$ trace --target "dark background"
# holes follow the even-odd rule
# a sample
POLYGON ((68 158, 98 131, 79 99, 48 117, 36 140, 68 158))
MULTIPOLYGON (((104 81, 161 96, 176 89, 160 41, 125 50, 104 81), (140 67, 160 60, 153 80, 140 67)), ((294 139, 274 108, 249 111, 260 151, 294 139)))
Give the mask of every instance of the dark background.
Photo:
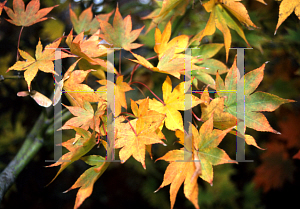
MULTIPOLYGON (((272 127, 282 133, 281 135, 258 132, 247 128, 247 132, 255 138, 259 146, 268 149, 263 151, 251 146, 246 146, 246 159, 252 159, 252 163, 227 164, 214 167, 214 183, 213 187, 199 178, 199 204, 201 208, 254 208, 258 209, 280 207, 288 208, 298 203, 300 180, 300 161, 292 158, 300 149, 299 102, 283 105, 273 113, 265 113, 272 127)), ((274 37, 274 33, 278 18, 279 2, 267 0, 267 6, 255 1, 244 1, 252 20, 259 28, 254 30, 244 30, 248 41, 254 49, 245 51, 245 71, 248 72, 261 66, 264 62, 269 61, 266 66, 264 79, 257 90, 268 92, 284 98, 299 101, 300 82, 299 77, 300 49, 300 34, 299 21, 294 12, 281 26, 274 37)), ((169 208, 169 185, 154 194, 153 192, 162 184, 164 171, 168 163, 154 160, 164 155, 168 150, 179 148, 174 133, 164 128, 163 132, 168 140, 166 148, 161 145, 153 145, 153 160, 146 154, 146 170, 131 157, 125 164, 113 163, 95 184, 92 195, 82 204, 81 208, 99 207, 104 208, 169 208)), ((53 134, 45 134, 43 147, 19 175, 15 183, 6 194, 0 208, 73 208, 78 189, 62 193, 71 187, 77 179, 89 166, 79 160, 63 171, 53 183, 46 187, 58 171, 58 167, 46 168, 45 160, 53 160, 53 134)), ((131 13, 134 30, 146 24, 146 30, 151 20, 143 20, 139 18, 149 14, 156 7, 153 1, 138 1, 54 1, 41 1, 41 8, 61 4, 46 15, 57 20, 49 19, 29 27, 24 27, 19 48, 33 55, 39 38, 44 46, 64 34, 68 35, 72 27, 69 17, 69 2, 74 10, 78 14, 93 3, 93 14, 107 13, 115 9, 118 2, 122 18, 131 13)), ((7 79, 0 84, 0 170, 3 170, 16 154, 41 112, 46 110, 39 106, 29 97, 17 97, 17 92, 27 90, 27 83, 22 79, 7 79)), ((0 32, 0 75, 19 75, 15 70, 5 74, 7 69, 15 63, 18 39, 20 28, 9 23, 4 19, 8 17, 4 10, 1 15, 0 32)), ((194 35, 204 28, 209 16, 198 1, 193 2, 191 1, 185 14, 174 19, 172 26, 172 38, 181 34, 194 35)), ((161 98, 161 86, 166 76, 139 68, 139 77, 134 77, 149 85, 161 98)), ((52 75, 39 72, 33 83, 33 87, 49 97, 54 90, 52 75)), ((154 42, 154 29, 146 36, 142 36, 136 40, 147 44, 134 52, 150 58, 155 54, 152 47, 154 42)), ((220 146, 235 160, 235 136, 226 136, 220 146)), ((174 208, 193 208, 192 204, 185 198, 182 186, 178 193, 174 208)), ((132 58, 129 53, 122 51, 122 72, 130 72, 134 65, 124 58, 132 58)), ((232 30, 232 47, 247 47, 246 43, 232 30)), ((223 36, 219 30, 215 35, 205 38, 203 42, 223 43, 223 36)), ((135 100, 144 97, 136 89, 126 95, 135 100)), ((225 52, 224 48, 214 57, 225 63, 225 52)), ((74 136, 74 132, 65 130, 63 139, 67 140, 74 136)), ((236 51, 231 49, 227 67, 232 64, 236 51)), ((67 59, 63 61, 63 71, 67 69, 74 60, 67 59)), ((102 147, 93 149, 90 153, 106 155, 102 147)), ((13 2, 9 0, 6 6, 11 7, 13 2)), ((63 103, 69 105, 67 100, 63 97, 63 103)), ((193 110, 200 115, 200 109, 193 110)), ((165 23, 158 26, 161 30, 165 23)), ((146 90, 145 95, 152 96, 146 90)), ((204 86, 199 85, 200 90, 204 86)))

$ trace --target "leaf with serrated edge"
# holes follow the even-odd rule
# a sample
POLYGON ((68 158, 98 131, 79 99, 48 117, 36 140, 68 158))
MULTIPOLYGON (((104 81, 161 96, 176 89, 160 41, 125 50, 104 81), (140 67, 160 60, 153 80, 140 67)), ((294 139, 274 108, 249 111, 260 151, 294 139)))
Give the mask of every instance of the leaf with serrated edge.
POLYGON ((236 163, 236 161, 231 160, 224 150, 217 147, 224 137, 233 127, 223 131, 215 129, 213 131, 213 114, 209 120, 202 125, 199 131, 191 124, 190 129, 192 133, 192 143, 185 143, 181 139, 181 143, 183 143, 187 146, 179 150, 174 150, 170 151, 162 157, 156 160, 164 160, 170 162, 165 172, 163 182, 159 188, 156 191, 167 185, 171 184, 170 189, 170 193, 171 209, 173 208, 178 191, 184 181, 184 193, 187 199, 191 201, 196 208, 199 208, 198 201, 198 191, 197 178, 198 176, 212 185, 213 177, 213 170, 212 166, 227 163, 236 163))
MULTIPOLYGON (((25 51, 19 49, 20 55, 27 61, 18 61, 12 66, 7 70, 7 72, 11 70, 24 71, 25 71, 24 76, 26 81, 28 85, 28 89, 30 92, 31 83, 34 78, 39 70, 40 70, 47 73, 51 73, 57 75, 58 75, 55 71, 53 61, 59 58, 55 57, 56 50, 58 47, 60 43, 62 38, 61 38, 56 41, 46 46, 42 52, 42 45, 40 39, 36 47, 36 50, 35 55, 36 59, 35 59, 25 51)), ((61 52, 61 54, 60 58, 73 57, 74 57, 74 55, 70 55, 64 52, 61 52)))
POLYGON ((117 139, 115 142, 115 148, 121 148, 119 155, 123 163, 131 156, 141 163, 146 170, 145 161, 145 157, 146 145, 149 145, 157 143, 164 144, 161 140, 161 136, 155 132, 161 124, 165 117, 165 115, 152 110, 148 110, 149 103, 147 97, 140 105, 138 111, 140 114, 142 109, 148 109, 137 119, 132 120, 125 124, 120 123, 117 127, 118 132, 117 139))
POLYGON ((127 16, 123 19, 119 11, 119 9, 117 6, 113 22, 113 26, 106 21, 105 21, 98 19, 99 23, 100 21, 100 26, 102 34, 98 35, 111 45, 112 43, 114 47, 121 48, 128 51, 138 48, 142 46, 142 44, 132 43, 132 42, 136 40, 144 27, 132 31, 132 27, 131 16, 129 15, 127 16))
POLYGON ((94 184, 105 171, 109 165, 111 163, 109 162, 105 162, 105 158, 101 156, 93 155, 89 155, 91 156, 86 156, 81 158, 82 160, 93 167, 90 168, 86 170, 68 190, 63 193, 65 193, 73 189, 80 187, 77 193, 74 208, 75 209, 79 208, 83 201, 90 196, 93 190, 93 188, 94 184))
MULTIPOLYGON (((292 102, 294 102, 294 100, 283 99, 271 94, 263 92, 253 92, 258 86, 262 80, 264 72, 265 65, 264 63, 261 67, 246 74, 242 79, 244 80, 245 108, 245 125, 250 128, 254 129, 258 131, 266 131, 268 132, 279 133, 272 128, 268 122, 266 118, 260 111, 266 111, 270 112, 275 110, 282 104, 292 102)), ((244 103, 244 101, 236 101, 236 93, 230 93, 227 91, 235 91, 237 88, 237 83, 240 79, 239 71, 236 65, 236 59, 234 63, 229 71, 225 79, 225 84, 218 74, 216 78, 216 85, 217 95, 221 97, 226 97, 224 104, 226 106, 225 111, 233 115, 236 115, 236 111, 237 103, 241 102, 244 103)))
POLYGON ((31 0, 28 4, 25 12, 25 5, 23 1, 24 0, 14 0, 13 3, 13 10, 10 8, 5 6, 4 8, 6 12, 10 19, 5 19, 9 22, 17 26, 30 26, 34 24, 45 20, 49 18, 43 16, 47 15, 54 7, 59 6, 57 5, 53 6, 53 7, 45 8, 40 10, 40 1, 38 0, 31 0))

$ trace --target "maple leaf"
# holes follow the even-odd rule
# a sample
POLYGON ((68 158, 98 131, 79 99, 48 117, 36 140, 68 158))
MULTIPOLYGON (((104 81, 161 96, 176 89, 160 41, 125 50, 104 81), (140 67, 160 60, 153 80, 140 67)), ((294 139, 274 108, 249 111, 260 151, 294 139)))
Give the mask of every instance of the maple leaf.
POLYGON ((256 27, 251 21, 247 11, 243 4, 237 1, 233 0, 211 0, 203 4, 206 11, 211 13, 208 21, 205 28, 201 32, 196 35, 196 37, 200 42, 204 36, 214 34, 217 27, 223 34, 226 53, 226 61, 227 63, 230 48, 231 44, 231 36, 229 28, 233 29, 238 33, 240 37, 242 37, 249 47, 250 46, 246 39, 245 35, 242 28, 241 23, 242 23, 248 27, 256 27))
POLYGON ((190 125, 190 133, 192 133, 192 137, 186 137, 193 140, 186 142, 185 147, 178 150, 169 151, 166 155, 156 160, 164 160, 170 162, 165 172, 163 181, 160 187, 156 191, 167 185, 171 184, 170 189, 170 193, 171 209, 173 208, 178 191, 184 181, 184 193, 187 199, 191 201, 196 208, 199 208, 198 203, 198 189, 197 178, 198 176, 212 185, 213 179, 213 165, 217 165, 227 163, 236 163, 235 161, 231 160, 224 150, 217 147, 225 136, 233 127, 223 131, 215 129, 213 129, 213 115, 212 117, 202 125, 199 131, 192 125, 190 125))
MULTIPOLYGON (((100 121, 100 117, 104 114, 105 110, 98 105, 98 109, 95 113, 94 110, 90 103, 84 100, 83 107, 75 107, 63 105, 75 116, 77 117, 73 118, 72 118, 65 123, 59 130, 72 129, 74 128, 72 127, 79 127, 88 130, 89 128, 94 129, 94 127, 96 132, 101 132, 99 131, 100 121)), ((99 104, 101 104, 100 101, 99 104)))
POLYGON ((213 117, 214 127, 215 127, 223 130, 236 125, 237 121, 236 117, 229 113, 224 111, 224 102, 225 98, 223 97, 216 98, 212 100, 211 100, 208 92, 208 88, 207 86, 201 96, 201 100, 205 101, 199 105, 201 105, 201 120, 203 121, 207 121, 211 116, 213 113, 214 119, 213 117))
POLYGON ((198 58, 183 54, 177 54, 175 58, 175 51, 176 45, 172 46, 163 53, 158 63, 157 67, 155 67, 147 60, 143 57, 139 55, 132 52, 131 52, 133 55, 137 60, 128 59, 141 65, 142 65, 148 69, 158 72, 172 75, 177 78, 180 79, 180 75, 185 73, 185 60, 189 58, 190 58, 191 62, 191 70, 203 69, 202 68, 204 67, 200 67, 194 64, 200 60, 198 58))
POLYGON ((282 1, 279 8, 279 14, 278 23, 277 23, 274 35, 275 35, 279 27, 293 11, 294 11, 296 15, 300 20, 300 0, 295 0, 291 1, 287 0, 282 0, 282 1))
POLYGON ((293 182, 294 177, 293 176, 295 169, 293 162, 290 158, 286 148, 283 143, 278 142, 274 141, 267 144, 267 151, 261 155, 262 164, 255 169, 255 175, 253 179, 255 183, 256 187, 262 187, 265 193, 271 189, 277 189, 282 187, 285 181, 293 182))
POLYGON ((78 139, 74 145, 74 139, 71 139, 67 141, 62 143, 62 147, 63 146, 69 150, 69 152, 63 155, 57 162, 46 167, 60 166, 60 168, 57 174, 56 175, 48 185, 53 182, 56 178, 64 169, 75 161, 80 159, 81 157, 87 153, 96 145, 95 133, 94 131, 92 135, 90 132, 78 127, 73 127, 73 128, 76 132, 78 134, 82 137, 78 139))
MULTIPOLYGON (((211 101, 210 98, 208 91, 208 87, 206 87, 205 91, 202 93, 201 98, 204 102, 200 104, 201 106, 201 113, 202 111, 201 120, 203 121, 207 121, 211 116, 213 113, 213 123, 216 128, 224 130, 236 125, 238 121, 236 117, 229 113, 224 111, 224 102, 225 98, 223 97, 216 98, 211 101)), ((236 135, 245 139, 245 141, 248 145, 252 145, 260 149, 262 149, 262 148, 258 146, 255 140, 251 135, 247 135, 247 134, 243 135, 237 131, 231 130, 229 133, 236 135)))
POLYGON ((115 116, 118 116, 121 112, 121 107, 125 107, 123 108, 127 109, 127 104, 125 94, 125 92, 132 90, 134 90, 125 82, 123 82, 123 76, 118 76, 116 82, 116 84, 111 83, 111 81, 106 80, 102 80, 98 81, 101 85, 105 85, 103 86, 98 88, 97 91, 101 96, 103 98, 107 98, 107 82, 108 82, 112 85, 114 85, 114 95, 115 99, 114 108, 111 106, 114 104, 110 104, 111 109, 115 111, 114 112, 115 116))
POLYGON ((98 35, 110 44, 113 44, 113 46, 118 48, 122 48, 125 50, 130 51, 131 49, 135 49, 140 47, 144 44, 131 43, 136 40, 143 29, 144 27, 132 31, 132 26, 131 17, 132 16, 128 15, 123 19, 119 11, 118 6, 117 6, 115 14, 113 21, 113 26, 106 21, 104 21, 99 19, 101 31, 103 34, 98 35))
POLYGON ((64 192, 65 193, 73 189, 80 187, 77 193, 75 202, 74 209, 77 209, 82 204, 84 200, 90 196, 93 190, 93 188, 94 184, 105 171, 109 165, 111 163, 109 162, 105 162, 105 158, 101 156, 93 155, 89 155, 91 156, 86 156, 81 158, 83 161, 92 167, 86 170, 77 180, 71 188, 64 192))
POLYGON ((34 90, 32 91, 22 91, 17 93, 17 96, 21 96, 24 97, 30 95, 30 97, 34 99, 38 105, 39 104, 40 106, 47 107, 48 107, 52 105, 52 101, 47 97, 40 93, 40 92, 34 90))
POLYGON ((174 54, 185 51, 186 47, 187 48, 189 40, 189 37, 186 35, 181 35, 174 38, 170 41, 169 40, 171 36, 171 22, 169 21, 166 26, 162 34, 158 28, 156 28, 155 33, 155 43, 154 50, 157 54, 160 60, 165 51, 174 46, 176 47, 174 53, 174 54))
POLYGON ((94 92, 94 90, 87 85, 82 83, 85 79, 88 74, 91 70, 84 71, 82 70, 78 70, 72 71, 75 67, 76 63, 74 63, 69 69, 69 77, 64 83, 63 88, 67 94, 66 95, 73 106, 79 106, 83 107, 84 103, 84 101, 93 102, 98 102, 102 99, 94 92))
MULTIPOLYGON (((149 107, 149 102, 148 98, 141 103, 138 111, 142 112, 143 109, 148 111, 144 112, 142 118, 132 120, 122 126, 119 125, 117 128, 118 132, 117 136, 117 140, 115 142, 115 148, 121 148, 119 155, 123 163, 132 155, 133 157, 143 165, 144 169, 146 169, 145 162, 145 157, 146 145, 149 145, 157 143, 164 144, 160 139, 162 138, 155 132, 161 124, 165 117, 165 115, 152 110, 147 110, 149 107)), ((130 102, 135 103, 133 100, 130 102)))
MULTIPOLYGON (((42 52, 42 45, 40 39, 36 47, 36 50, 35 55, 36 59, 35 59, 25 51, 19 49, 19 51, 20 55, 27 61, 18 61, 12 66, 7 70, 7 72, 11 70, 24 71, 25 71, 24 76, 26 81, 28 85, 28 90, 30 91, 31 82, 39 70, 40 70, 47 73, 52 73, 56 75, 58 75, 55 71, 53 61, 58 58, 55 57, 55 52, 58 47, 60 43, 62 38, 61 38, 56 41, 46 46, 42 52)), ((71 55, 70 55, 64 52, 61 52, 61 54, 60 58, 73 57, 75 56, 71 55)))
MULTIPOLYGON (((174 131, 178 129, 183 131, 183 122, 182 117, 179 111, 177 110, 188 110, 185 104, 186 93, 185 86, 185 82, 182 82, 175 87, 173 91, 172 90, 172 84, 171 79, 167 76, 162 86, 163 96, 163 103, 158 101, 155 99, 149 100, 149 108, 163 114, 166 114, 166 117, 164 121, 165 123, 166 128, 167 128, 174 131)), ((191 95, 192 100, 191 103, 191 108, 194 107, 203 102, 202 100, 198 98, 193 95, 191 95)))
POLYGON ((107 14, 100 14, 93 18, 92 7, 92 5, 83 11, 81 13, 77 19, 77 16, 72 9, 71 4, 69 5, 70 19, 74 28, 74 30, 77 34, 81 34, 79 33, 83 32, 90 34, 93 34, 100 28, 99 23, 97 20, 97 18, 104 21, 108 21, 110 16, 112 15, 113 11, 107 14))
POLYGON ((239 70, 236 65, 236 57, 235 60, 225 79, 225 85, 221 77, 217 73, 216 80, 216 84, 217 96, 226 97, 224 104, 225 106, 225 111, 235 116, 237 109, 237 104, 245 104, 245 126, 253 129, 259 131, 264 131, 276 133, 279 133, 272 128, 264 115, 259 112, 264 111, 271 112, 278 108, 282 104, 292 102, 294 102, 294 100, 283 99, 274 95, 268 93, 262 92, 257 92, 253 93, 263 79, 265 64, 264 64, 259 68, 252 71, 248 73, 240 80, 240 75, 239 70), (245 101, 243 97, 241 101, 237 101, 236 93, 230 93, 237 90, 237 82, 244 82, 244 89, 245 101))
POLYGON ((31 0, 28 4, 25 12, 25 5, 23 1, 24 0, 14 0, 13 3, 13 10, 8 7, 5 6, 4 8, 6 12, 10 19, 5 19, 9 22, 17 26, 23 26, 27 27, 39 22, 40 22, 45 20, 49 18, 43 16, 48 14, 54 7, 59 6, 57 5, 39 10, 40 8, 40 1, 38 0, 31 0))
POLYGON ((291 111, 289 111, 287 112, 282 113, 279 115, 283 115, 283 116, 282 120, 279 120, 277 124, 279 125, 281 135, 280 135, 277 137, 285 141, 286 143, 287 148, 300 148, 300 130, 297 128, 299 127, 298 125, 300 121, 299 114, 296 113, 291 111))
POLYGON ((82 32, 73 39, 73 30, 71 30, 66 40, 67 45, 70 47, 71 53, 72 53, 88 61, 90 64, 95 65, 101 65, 107 72, 107 67, 108 65, 108 69, 114 69, 114 73, 116 70, 113 65, 113 64, 105 60, 98 58, 99 57, 107 55, 107 51, 108 49, 105 45, 101 44, 99 44, 100 40, 99 39, 100 30, 96 31, 92 36, 87 39, 84 38, 84 32, 82 32))

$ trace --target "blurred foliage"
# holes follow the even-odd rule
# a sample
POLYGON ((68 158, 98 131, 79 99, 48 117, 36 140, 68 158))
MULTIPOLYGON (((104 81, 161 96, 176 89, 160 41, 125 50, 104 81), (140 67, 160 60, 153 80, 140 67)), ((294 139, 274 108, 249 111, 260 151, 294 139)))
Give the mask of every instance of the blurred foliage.
MULTIPOLYGON (((292 143, 287 140, 293 136, 296 142, 300 142, 300 134, 294 130, 299 130, 299 121, 291 115, 298 114, 300 110, 300 103, 293 103, 280 108, 271 114, 266 114, 272 126, 277 130, 281 132, 285 131, 281 138, 270 133, 258 133, 248 129, 261 147, 269 148, 280 140, 280 150, 269 149, 262 151, 246 145, 246 158, 255 161, 251 163, 241 163, 237 165, 224 165, 216 166, 214 174, 214 183, 212 187, 199 179, 199 203, 201 208, 258 208, 287 207, 297 203, 297 196, 290 191, 297 191, 300 185, 300 169, 299 161, 291 158, 300 148, 299 143, 292 143), (267 190, 264 184, 255 184, 258 172, 260 176, 267 174, 260 169, 266 162, 273 162, 267 169, 277 179, 279 172, 274 172, 270 169, 286 159, 293 173, 282 173, 288 175, 288 180, 278 178, 280 182, 275 186, 268 184, 267 190), (277 153, 284 153, 284 158, 277 153)), ((252 20, 259 28, 253 31, 244 30, 246 37, 253 49, 245 50, 245 68, 246 72, 257 68, 267 61, 264 79, 258 89, 289 99, 300 100, 300 30, 297 17, 293 14, 285 21, 274 36, 274 32, 278 18, 279 2, 271 0, 265 0, 268 5, 264 5, 253 0, 243 1, 252 20)), ((164 155, 168 150, 181 147, 175 143, 176 138, 172 132, 162 129, 168 139, 166 148, 160 145, 153 145, 154 161, 146 154, 146 171, 132 158, 123 165, 114 162, 95 184, 93 193, 80 208, 102 207, 107 208, 169 208, 169 186, 156 193, 152 193, 160 186, 167 163, 154 160, 164 155)), ((35 158, 20 175, 16 183, 7 194, 0 208, 72 208, 75 200, 76 190, 63 194, 61 193, 70 187, 88 166, 84 163, 79 161, 67 168, 55 182, 45 188, 46 184, 53 178, 58 168, 44 168, 47 164, 45 160, 53 159, 53 136, 48 135, 43 147, 35 158)), ((69 17, 69 2, 77 15, 92 4, 94 15, 111 12, 118 4, 123 17, 132 14, 133 30, 145 25, 144 33, 150 25, 151 20, 140 20, 158 7, 154 1, 92 0, 54 0, 52 1, 41 1, 41 8, 61 4, 48 15, 55 18, 34 25, 29 28, 24 28, 21 38, 20 48, 32 54, 40 36, 44 46, 61 36, 69 33, 72 27, 69 17)), ((26 135, 30 130, 42 109, 30 98, 20 98, 16 96, 17 92, 27 89, 24 79, 6 79, 0 83, 0 167, 1 171, 6 166, 16 153, 26 135)), ((15 62, 18 36, 20 31, 20 27, 13 26, 3 19, 7 17, 6 12, 2 12, 0 27, 0 75, 8 76, 13 75, 22 76, 22 73, 14 72, 4 73, 15 62)), ((196 34, 205 27, 209 14, 205 12, 199 1, 190 1, 185 14, 172 19, 173 23, 172 38, 181 34, 191 35, 196 34)), ((161 98, 161 85, 167 76, 140 68, 134 75, 135 79, 147 84, 161 98)), ((154 28, 148 34, 139 36, 139 40, 146 45, 136 51, 147 58, 153 56, 154 28)), ((34 87, 41 90, 43 94, 50 96, 54 89, 53 78, 42 73, 38 73, 36 80, 43 81, 43 87, 33 82, 34 87)), ((235 159, 235 136, 230 136, 221 143, 220 147, 226 150, 231 158, 235 159)), ((175 208, 193 208, 192 204, 185 198, 181 187, 178 193, 175 208)), ((202 43, 223 43, 223 35, 219 30, 215 35, 203 38, 202 43)), ((246 43, 232 30, 232 47, 247 47, 246 43)), ((123 59, 122 68, 128 75, 135 64, 123 59)), ((213 58, 225 62, 225 51, 223 47, 213 58)), ((128 92, 128 96, 134 100, 144 98, 143 93, 128 92)), ((232 48, 227 66, 231 67, 236 52, 232 48)), ((63 60, 63 72, 70 66, 71 60, 63 60)), ((75 133, 66 131, 63 139, 69 139, 75 133)), ((122 58, 133 58, 130 54, 122 51, 122 58)), ((153 96, 141 86, 136 86, 144 91, 145 96, 153 96)), ((163 21, 158 27, 163 30, 167 21, 163 21)), ((91 152, 104 152, 101 148, 95 148, 91 152)), ((171 78, 174 86, 178 84, 178 79, 171 78)), ((200 109, 194 108, 195 114, 200 115, 200 109)), ((119 54, 117 52, 115 56, 117 67, 119 54)), ((68 101, 63 97, 63 103, 69 105, 68 101)), ((12 7, 12 1, 8 1, 7 6, 12 7)), ((202 89, 204 84, 198 84, 198 88, 202 89)), ((289 170, 280 170, 285 172, 289 170)))

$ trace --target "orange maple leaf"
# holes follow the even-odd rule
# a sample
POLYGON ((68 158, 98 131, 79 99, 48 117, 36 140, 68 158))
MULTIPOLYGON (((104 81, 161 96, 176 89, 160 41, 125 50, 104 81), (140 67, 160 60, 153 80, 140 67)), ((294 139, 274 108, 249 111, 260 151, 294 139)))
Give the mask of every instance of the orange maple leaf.
POLYGON ((72 53, 86 60, 92 65, 100 65, 106 69, 114 69, 114 73, 116 70, 113 65, 113 64, 105 60, 99 58, 99 57, 104 56, 108 55, 107 54, 108 47, 103 44, 99 44, 100 40, 99 39, 100 30, 96 31, 92 36, 87 39, 84 38, 84 32, 79 33, 73 40, 73 31, 72 29, 67 37, 66 42, 67 44, 70 48, 71 53, 72 53))
POLYGON ((40 1, 38 0, 31 0, 28 4, 25 12, 25 5, 23 1, 24 0, 14 0, 13 3, 13 7, 14 11, 8 7, 5 6, 4 8, 6 12, 10 19, 5 19, 9 22, 17 26, 30 26, 34 24, 45 20, 49 18, 43 16, 47 15, 54 7, 59 6, 57 5, 56 5, 52 7, 46 8, 39 10, 40 8, 40 1))
MULTIPOLYGON (((82 83, 85 79, 89 72, 93 71, 91 70, 84 71, 82 70, 75 70, 70 73, 70 77, 64 82, 63 88, 67 94, 65 95, 70 98, 69 99, 72 105, 75 106, 79 106, 83 107, 84 103, 84 101, 94 102, 98 102, 102 99, 94 92, 94 90, 87 85, 82 83)), ((76 64, 75 62, 70 68, 74 68, 76 64)))
POLYGON ((64 105, 75 117, 67 121, 59 130, 72 129, 74 128, 72 127, 79 127, 88 130, 89 128, 94 129, 94 127, 96 132, 101 132, 99 131, 100 121, 100 117, 104 114, 105 110, 104 111, 103 107, 99 101, 99 104, 96 112, 94 112, 94 110, 90 103, 86 101, 84 101, 83 108, 81 107, 76 107, 68 106, 64 105))
POLYGON ((104 21, 99 19, 101 31, 103 34, 98 35, 102 38, 107 42, 115 47, 123 48, 125 50, 130 51, 131 49, 135 49, 140 47, 144 44, 131 43, 136 40, 143 29, 144 27, 132 31, 132 25, 131 16, 129 15, 124 18, 124 21, 119 11, 118 6, 117 6, 113 22, 113 26, 106 21, 104 21))
POLYGON ((287 151, 284 144, 277 141, 272 141, 267 144, 267 151, 261 155, 262 164, 255 169, 255 175, 253 179, 255 183, 256 187, 262 187, 265 193, 271 189, 278 189, 282 187, 286 181, 293 182, 294 178, 294 174, 295 168, 294 164, 287 151))
MULTIPOLYGON (((55 52, 58 47, 60 43, 62 38, 61 38, 56 41, 52 43, 47 45, 43 51, 42 50, 42 45, 40 39, 36 47, 36 50, 35 55, 36 59, 35 59, 25 51, 19 49, 19 51, 20 55, 27 61, 18 61, 12 66, 7 70, 7 72, 11 70, 24 71, 25 71, 24 75, 26 82, 27 82, 29 91, 30 91, 31 82, 34 78, 38 71, 39 70, 40 70, 47 73, 52 73, 58 75, 55 71, 53 61, 58 58, 55 57, 55 52)), ((61 52, 61 54, 60 58, 73 57, 75 56, 71 55, 70 55, 64 52, 61 52)))
POLYGON ((108 166, 109 166, 110 162, 105 162, 105 158, 101 156, 93 155, 89 155, 91 156, 86 156, 81 158, 83 161, 92 167, 86 170, 77 180, 71 188, 64 192, 65 193, 73 189, 80 187, 76 196, 76 198, 74 208, 75 209, 79 208, 80 206, 86 198, 90 196, 93 190, 94 183, 95 183, 100 176, 104 173, 108 166))
MULTIPOLYGON (((148 111, 149 106, 149 102, 148 98, 141 103, 138 111, 141 112, 141 110, 148 110, 141 115, 144 115, 137 119, 132 120, 122 126, 120 125, 116 127, 118 131, 117 138, 115 142, 115 148, 121 148, 119 155, 123 163, 132 155, 133 157, 143 165, 144 169, 146 169, 145 162, 145 157, 146 145, 149 145, 157 143, 164 144, 160 139, 163 138, 155 132, 161 124, 165 117, 165 115, 152 110, 148 111)), ((136 105, 132 99, 132 106, 136 105)))
POLYGON ((184 141, 183 137, 181 140, 185 147, 178 150, 169 151, 166 155, 156 160, 164 160, 170 162, 165 172, 163 182, 156 192, 163 187, 170 184, 170 193, 171 209, 175 206, 174 205, 178 191, 184 181, 184 195, 194 204, 195 208, 199 208, 198 203, 198 191, 197 178, 198 176, 212 185, 213 179, 213 165, 217 165, 227 163, 236 163, 235 161, 231 160, 224 150, 217 147, 225 136, 233 127, 223 131, 215 129, 213 129, 213 115, 202 125, 199 131, 192 125, 190 125, 190 130, 191 136, 185 138, 190 141, 184 141))
POLYGON ((127 109, 127 104, 125 94, 125 92, 132 90, 134 90, 125 82, 123 82, 123 76, 118 76, 116 82, 116 84, 110 83, 112 82, 107 80, 103 80, 97 81, 102 85, 106 85, 101 87, 100 86, 97 90, 97 93, 99 93, 103 99, 107 100, 107 82, 108 82, 112 85, 114 85, 114 91, 113 93, 115 98, 114 109, 112 106, 114 104, 110 104, 111 106, 110 106, 112 110, 115 110, 114 114, 117 116, 121 113, 121 107, 125 107, 123 108, 127 109))
POLYGON ((95 133, 94 131, 92 135, 90 132, 78 127, 73 127, 77 134, 81 136, 74 144, 74 139, 71 139, 67 141, 62 143, 62 147, 63 146, 69 150, 69 152, 63 155, 57 162, 46 167, 60 166, 60 168, 56 175, 51 181, 48 185, 55 180, 58 175, 68 166, 77 160, 78 160, 84 155, 87 153, 96 145, 95 133))

